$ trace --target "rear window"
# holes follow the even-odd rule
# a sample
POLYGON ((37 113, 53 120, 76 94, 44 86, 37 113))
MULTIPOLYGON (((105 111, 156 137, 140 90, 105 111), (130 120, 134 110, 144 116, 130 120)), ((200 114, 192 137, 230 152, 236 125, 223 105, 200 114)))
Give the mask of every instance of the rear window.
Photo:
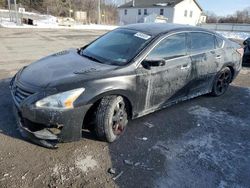
POLYGON ((210 34, 205 33, 201 33, 197 32, 198 33, 191 33, 191 53, 198 53, 208 51, 215 49, 215 43, 214 36, 210 34))
POLYGON ((219 38, 220 37, 215 37, 215 42, 216 48, 222 48, 223 46, 223 41, 224 43, 223 39, 219 38))

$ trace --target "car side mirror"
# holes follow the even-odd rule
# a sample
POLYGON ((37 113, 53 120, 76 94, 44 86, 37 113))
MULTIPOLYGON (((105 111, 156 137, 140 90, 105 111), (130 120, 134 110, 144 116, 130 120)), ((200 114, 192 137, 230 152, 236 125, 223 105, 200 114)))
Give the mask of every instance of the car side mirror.
POLYGON ((153 67, 165 66, 166 63, 164 59, 156 59, 158 58, 151 59, 147 58, 143 60, 142 65, 144 68, 150 70, 152 66, 153 67))

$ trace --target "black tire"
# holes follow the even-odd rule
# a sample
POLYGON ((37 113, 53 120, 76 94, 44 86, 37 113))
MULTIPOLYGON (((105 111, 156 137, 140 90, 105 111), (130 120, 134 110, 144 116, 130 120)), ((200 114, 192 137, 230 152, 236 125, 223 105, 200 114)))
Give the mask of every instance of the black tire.
POLYGON ((126 128, 128 121, 128 116, 126 108, 126 104, 122 96, 108 96, 103 98, 97 108, 96 115, 95 131, 98 138, 104 141, 111 142, 113 142, 119 138, 124 132, 126 128))
POLYGON ((223 95, 227 90, 231 82, 232 78, 232 73, 230 69, 231 68, 226 67, 224 68, 223 68, 217 76, 214 82, 211 94, 213 96, 217 96, 215 97, 223 95))

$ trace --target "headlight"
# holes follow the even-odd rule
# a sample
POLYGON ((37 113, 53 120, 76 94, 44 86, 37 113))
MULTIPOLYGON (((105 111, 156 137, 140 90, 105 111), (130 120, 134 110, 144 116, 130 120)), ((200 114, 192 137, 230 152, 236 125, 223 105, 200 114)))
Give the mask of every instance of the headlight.
POLYGON ((38 101, 35 103, 36 107, 44 108, 57 109, 69 109, 74 107, 73 104, 76 99, 83 93, 85 89, 83 88, 78 88, 80 89, 76 89, 53 95, 47 97, 38 101))

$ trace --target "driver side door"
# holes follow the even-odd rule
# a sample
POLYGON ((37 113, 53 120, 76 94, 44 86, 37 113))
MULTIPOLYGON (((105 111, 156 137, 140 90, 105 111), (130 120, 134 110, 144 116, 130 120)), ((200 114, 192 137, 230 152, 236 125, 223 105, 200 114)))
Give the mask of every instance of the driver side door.
POLYGON ((145 59, 142 63, 137 72, 139 73, 138 84, 140 90, 143 97, 143 102, 144 106, 142 110, 144 113, 151 112, 157 109, 159 109, 174 101, 178 100, 187 95, 188 91, 187 83, 189 83, 191 76, 191 59, 187 53, 187 33, 180 33, 178 34, 174 34, 165 38, 158 43, 149 53, 145 59), (148 67, 144 65, 145 62, 152 62, 148 67), (154 64, 158 59, 162 62, 154 64))

